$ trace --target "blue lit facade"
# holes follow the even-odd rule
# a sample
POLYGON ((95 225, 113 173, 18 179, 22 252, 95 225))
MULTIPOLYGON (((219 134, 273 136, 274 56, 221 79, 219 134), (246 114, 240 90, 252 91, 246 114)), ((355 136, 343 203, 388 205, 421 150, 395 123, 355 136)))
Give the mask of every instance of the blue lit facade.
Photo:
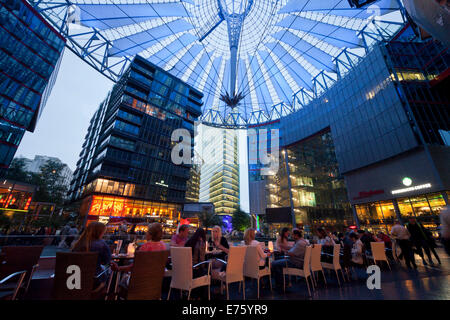
POLYGON ((9 165, 12 160, 26 130, 33 132, 55 81, 61 56, 65 43, 64 38, 52 27, 24 0, 16 0, 12 1, 0 0, 0 7, 0 176, 9 165))
MULTIPOLYGON (((448 95, 449 73, 449 49, 439 42, 432 40, 426 42, 410 41, 411 31, 407 26, 391 42, 376 46, 366 57, 358 60, 353 69, 321 94, 303 106, 300 110, 280 119, 282 149, 297 159, 301 156, 307 166, 316 168, 323 163, 325 153, 330 156, 323 167, 329 171, 332 201, 342 213, 341 218, 331 211, 325 218, 314 219, 314 215, 308 211, 295 221, 305 225, 337 225, 348 226, 353 222, 366 229, 388 231, 396 218, 406 223, 410 217, 416 218, 426 226, 435 231, 442 207, 448 204, 450 181, 448 166, 450 162, 449 121, 450 100, 448 95), (405 176, 413 180, 410 188, 402 183, 405 176), (318 140, 309 147, 307 141, 318 140), (320 145, 326 153, 318 152, 320 145)), ((291 207, 295 212, 296 206, 292 178, 274 182, 280 189, 271 193, 280 200, 279 207, 291 207)), ((302 188, 309 193, 317 176, 312 176, 313 181, 302 179, 302 188)), ((289 155, 285 171, 296 165, 289 155)), ((281 167, 277 176, 291 176, 293 172, 284 172, 281 167)), ((307 207, 320 208, 316 193, 314 202, 307 207)))

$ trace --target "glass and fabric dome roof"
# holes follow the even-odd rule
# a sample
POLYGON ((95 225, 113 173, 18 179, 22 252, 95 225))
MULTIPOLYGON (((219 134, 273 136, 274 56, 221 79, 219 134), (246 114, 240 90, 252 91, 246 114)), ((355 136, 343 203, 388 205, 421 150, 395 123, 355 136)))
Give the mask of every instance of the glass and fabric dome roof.
POLYGON ((312 97, 319 95, 317 88, 337 80, 340 72, 339 63, 347 66, 352 64, 351 58, 364 55, 372 43, 383 40, 395 33, 403 23, 398 0, 365 1, 371 4, 359 8, 353 4, 359 1, 339 0, 68 0, 30 0, 31 4, 68 38, 68 47, 88 63, 113 80, 117 80, 132 58, 138 54, 173 74, 204 93, 203 121, 212 125, 230 127, 243 127, 275 120, 303 105, 295 103, 298 93, 312 97), (320 79, 327 79, 321 84, 320 79))

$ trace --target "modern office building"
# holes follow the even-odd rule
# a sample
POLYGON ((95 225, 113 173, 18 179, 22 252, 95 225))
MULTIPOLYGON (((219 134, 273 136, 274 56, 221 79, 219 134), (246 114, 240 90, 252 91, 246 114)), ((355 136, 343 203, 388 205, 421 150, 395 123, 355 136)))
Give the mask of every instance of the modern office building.
POLYGON ((0 177, 10 164, 26 130, 33 132, 42 113, 58 72, 61 54, 65 44, 65 39, 51 26, 41 16, 37 11, 30 6, 26 0, 0 0, 0 7, 0 177))
POLYGON ((307 138, 285 146, 282 136, 280 139, 280 148, 277 159, 273 157, 274 153, 273 148, 266 148, 271 161, 278 161, 276 168, 263 174, 262 169, 270 166, 261 164, 259 152, 262 147, 269 146, 271 139, 269 130, 281 130, 281 137, 284 133, 278 121, 264 126, 259 126, 251 131, 257 135, 257 139, 248 138, 259 143, 249 143, 249 182, 250 210, 251 214, 257 215, 261 231, 273 236, 282 228, 294 225, 304 229, 308 236, 317 226, 325 226, 331 229, 340 230, 354 223, 352 212, 347 196, 343 177, 339 173, 338 166, 330 130, 325 130, 307 138), (267 143, 260 144, 260 139, 267 139, 267 143), (258 161, 251 159, 258 153, 258 161))
POLYGON ((218 128, 202 125, 200 136, 202 143, 201 155, 204 162, 201 169, 200 190, 200 202, 210 202, 214 204, 216 214, 223 215, 225 220, 229 223, 231 215, 239 209, 239 176, 238 153, 238 138, 237 131, 233 130, 218 128))
POLYGON ((167 72, 137 55, 131 64, 93 116, 83 146, 71 186, 70 194, 71 200, 81 200, 81 215, 88 221, 96 220, 103 216, 102 221, 106 221, 110 218, 126 219, 130 221, 164 221, 168 227, 175 226, 179 219, 186 196, 187 182, 190 176, 191 164, 174 164, 171 159, 172 148, 176 143, 171 141, 173 130, 182 128, 187 129, 193 138, 194 122, 201 114, 202 94, 167 72))
POLYGON ((281 119, 282 145, 288 164, 272 178, 276 189, 270 194, 274 201, 268 203, 268 208, 274 204, 284 207, 289 205, 294 209, 296 218, 303 223, 336 224, 348 225, 351 220, 348 213, 348 205, 352 205, 353 217, 358 226, 374 231, 389 230, 395 219, 405 222, 412 217, 422 222, 425 226, 436 229, 441 208, 448 203, 450 180, 448 165, 450 158, 449 134, 450 126, 450 102, 448 93, 449 81, 449 60, 448 48, 438 41, 411 41, 412 30, 407 26, 389 42, 375 46, 369 54, 357 62, 356 66, 328 89, 299 110, 281 119), (319 214, 313 213, 308 209, 318 207, 319 200, 333 205, 331 211, 321 209, 319 214))
POLYGON ((185 197, 187 202, 199 202, 200 184, 201 166, 198 164, 194 163, 191 168, 190 171, 190 178, 187 182, 186 189, 186 197, 185 197))

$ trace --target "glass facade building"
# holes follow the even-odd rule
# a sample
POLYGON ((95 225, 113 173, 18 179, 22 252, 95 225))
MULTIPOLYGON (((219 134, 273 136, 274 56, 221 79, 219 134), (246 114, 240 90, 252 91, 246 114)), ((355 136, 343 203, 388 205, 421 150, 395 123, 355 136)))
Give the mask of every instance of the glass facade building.
POLYGON ((338 172, 344 179, 348 200, 353 208, 353 217, 360 227, 375 231, 379 230, 388 231, 396 218, 405 223, 412 216, 434 231, 437 227, 440 209, 448 203, 450 150, 448 140, 450 126, 448 88, 449 62, 448 49, 440 42, 431 40, 426 42, 411 41, 411 30, 406 26, 392 41, 375 46, 366 57, 358 60, 354 68, 300 110, 280 119, 284 145, 290 146, 315 136, 324 130, 329 130, 329 137, 335 152, 338 172))
POLYGON ((26 130, 33 132, 53 86, 59 66, 61 54, 65 44, 65 39, 52 27, 24 0, 0 0, 0 7, 0 177, 12 160, 26 130))
POLYGON ((194 133, 194 121, 201 115, 202 94, 198 91, 137 55, 127 70, 92 117, 71 185, 70 196, 72 200, 83 199, 81 215, 86 215, 88 220, 95 220, 98 216, 121 217, 129 219, 136 218, 143 219, 152 217, 160 219, 164 217, 173 222, 178 219, 181 211, 181 204, 185 202, 187 182, 190 176, 191 164, 175 165, 171 159, 171 152, 176 143, 171 141, 172 132, 177 129, 187 129, 192 138, 194 133))
MULTIPOLYGON (((279 153, 278 168, 275 174, 261 175, 261 164, 250 164, 250 213, 258 214, 261 221, 263 231, 273 236, 283 227, 294 225, 303 229, 307 235, 318 226, 325 226, 334 230, 340 230, 354 223, 351 207, 347 197, 347 193, 343 177, 339 172, 332 138, 329 129, 295 143, 282 147, 279 153), (289 224, 284 216, 276 217, 277 211, 264 210, 266 208, 288 208, 292 216, 289 224), (272 212, 270 218, 264 216, 272 212)), ((258 134, 258 140, 264 139, 264 135, 258 134)), ((271 124, 272 129, 277 124, 271 124)))
POLYGON ((201 132, 202 145, 201 156, 204 161, 201 168, 200 191, 200 202, 210 202, 214 204, 216 214, 230 216, 239 209, 239 176, 238 153, 238 136, 236 130, 223 129, 202 125, 201 132))

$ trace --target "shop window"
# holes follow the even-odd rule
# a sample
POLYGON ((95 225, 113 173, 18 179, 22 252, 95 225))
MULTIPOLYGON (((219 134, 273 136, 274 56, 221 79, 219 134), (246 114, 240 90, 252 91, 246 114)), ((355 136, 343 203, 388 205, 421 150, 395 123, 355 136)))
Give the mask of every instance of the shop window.
POLYGON ((410 199, 414 212, 417 217, 422 216, 428 216, 432 215, 431 209, 425 196, 421 196, 417 197, 411 197, 410 199))
POLYGON ((414 217, 414 214, 409 198, 399 198, 397 200, 400 212, 401 217, 407 219, 411 217, 414 217))
POLYGON ((439 214, 442 209, 445 205, 445 202, 443 197, 442 194, 438 193, 433 193, 435 194, 431 194, 427 195, 427 198, 429 203, 431 207, 432 212, 435 214, 439 214))

